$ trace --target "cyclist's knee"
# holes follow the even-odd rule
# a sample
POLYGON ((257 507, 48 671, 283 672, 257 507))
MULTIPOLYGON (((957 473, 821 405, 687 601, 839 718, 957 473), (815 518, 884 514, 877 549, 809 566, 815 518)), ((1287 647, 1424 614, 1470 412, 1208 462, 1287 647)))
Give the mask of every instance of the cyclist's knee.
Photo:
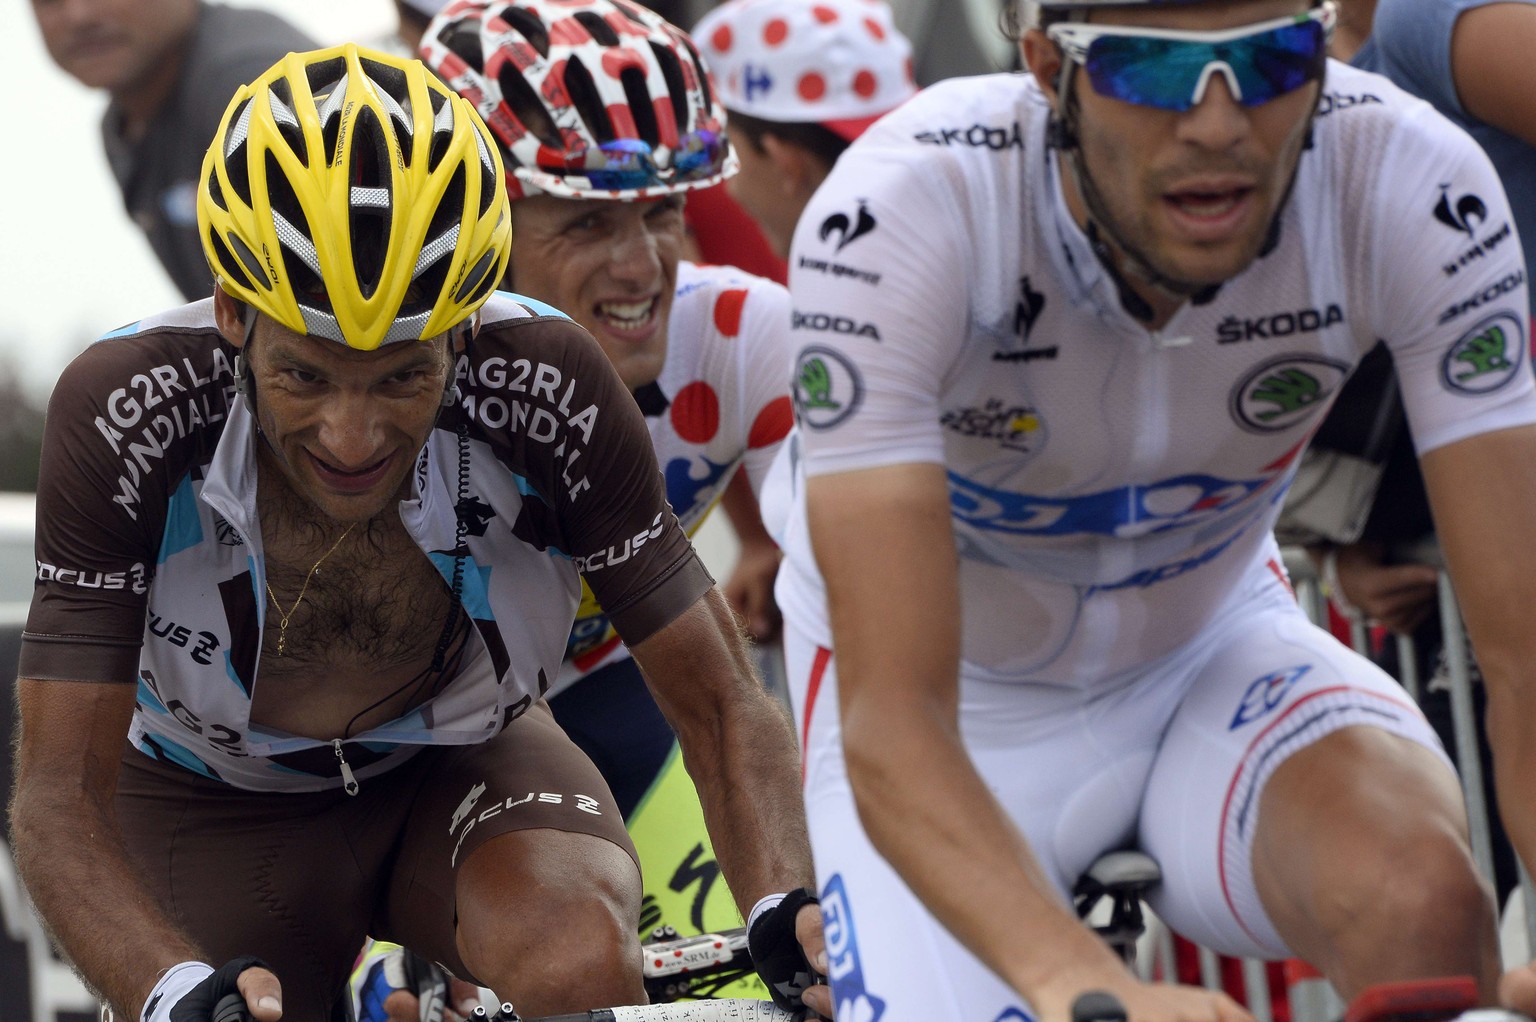
POLYGON ((1367 984, 1446 973, 1473 974, 1486 981, 1496 947, 1495 917, 1490 887, 1479 877, 1465 841, 1453 829, 1424 827, 1392 835, 1399 840, 1356 862, 1339 864, 1338 879, 1321 894, 1319 919, 1331 948, 1334 967, 1327 970, 1337 986, 1348 994, 1367 984))
POLYGON ((459 955, 475 977, 505 999, 511 999, 524 1017, 571 1013, 643 1000, 640 953, 636 937, 640 899, 640 877, 629 854, 608 842, 579 835, 559 835, 546 850, 560 853, 527 859, 527 841, 497 848, 494 861, 477 855, 468 881, 461 876, 457 933, 459 955))

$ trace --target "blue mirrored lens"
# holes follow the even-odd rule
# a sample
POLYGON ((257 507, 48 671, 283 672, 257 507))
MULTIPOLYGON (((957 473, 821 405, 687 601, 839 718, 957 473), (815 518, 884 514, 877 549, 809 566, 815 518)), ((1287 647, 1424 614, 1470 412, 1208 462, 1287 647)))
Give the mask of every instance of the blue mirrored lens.
POLYGON ((587 178, 592 188, 602 190, 634 190, 687 183, 712 177, 721 170, 727 152, 725 138, 716 132, 700 131, 685 137, 673 153, 670 167, 658 167, 652 146, 640 139, 616 139, 568 157, 563 172, 578 174, 587 178))
POLYGON ((1229 66, 1237 79, 1243 105, 1256 107, 1322 76, 1326 58, 1324 30, 1317 22, 1309 20, 1222 43, 1212 43, 1141 36, 1100 36, 1090 44, 1085 65, 1096 93, 1131 103, 1184 112, 1194 106, 1194 93, 1206 69, 1213 61, 1229 66))

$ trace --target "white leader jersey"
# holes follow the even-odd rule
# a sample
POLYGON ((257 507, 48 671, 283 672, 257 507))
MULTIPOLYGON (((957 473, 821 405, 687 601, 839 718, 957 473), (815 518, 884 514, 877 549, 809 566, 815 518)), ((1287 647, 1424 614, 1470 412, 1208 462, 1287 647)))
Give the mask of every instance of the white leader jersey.
MULTIPOLYGON (((1116 286, 1065 207, 1055 155, 1045 144, 1048 102, 1028 74, 941 82, 881 121, 847 151, 802 218, 791 256, 797 429, 794 478, 902 463, 940 463, 947 469, 963 606, 963 675, 983 681, 1034 681, 1080 689, 1180 647, 1224 606, 1281 572, 1271 530, 1303 446, 1355 362, 1380 338, 1389 344, 1420 453, 1481 433, 1536 421, 1527 350, 1526 282, 1520 247, 1496 172, 1468 136, 1385 79, 1330 61, 1311 147, 1303 153, 1275 246, 1203 303, 1187 303, 1162 331, 1150 331, 1123 308, 1116 286)), ((808 541, 802 501, 794 500, 777 594, 785 615, 830 647, 823 588, 808 541)))

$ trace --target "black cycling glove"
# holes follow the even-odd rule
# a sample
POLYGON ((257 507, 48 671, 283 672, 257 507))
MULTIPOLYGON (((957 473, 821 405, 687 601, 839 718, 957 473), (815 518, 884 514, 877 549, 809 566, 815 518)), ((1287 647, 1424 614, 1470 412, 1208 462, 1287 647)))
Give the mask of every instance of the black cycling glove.
POLYGON ((251 1018, 236 985, 239 974, 252 967, 267 968, 264 962, 252 955, 234 959, 210 973, 188 990, 169 1006, 158 1004, 154 995, 146 1006, 142 1016, 145 1022, 167 1019, 171 1022, 245 1022, 251 1018))
POLYGON ((784 1010, 799 1013, 804 1011, 803 992, 815 982, 816 974, 807 960, 795 933, 795 919, 803 905, 820 903, 816 895, 804 887, 786 894, 778 904, 765 912, 752 923, 748 935, 748 950, 756 970, 766 985, 776 1005, 784 1010))

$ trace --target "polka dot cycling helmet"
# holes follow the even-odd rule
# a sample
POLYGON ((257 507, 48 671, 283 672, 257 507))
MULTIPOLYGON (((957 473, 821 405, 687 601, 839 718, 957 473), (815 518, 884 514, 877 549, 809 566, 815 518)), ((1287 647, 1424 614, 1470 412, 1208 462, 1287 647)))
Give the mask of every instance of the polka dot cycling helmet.
POLYGON ((493 293, 509 259, 512 228, 496 148, 473 108, 438 82, 421 63, 349 45, 290 55, 234 95, 203 162, 197 204, 199 228, 206 257, 222 289, 298 333, 324 337, 365 351, 393 342, 436 337, 470 316, 493 293))
POLYGON ((626 0, 456 0, 433 21, 422 41, 423 59, 456 91, 474 104, 501 145, 509 173, 507 187, 512 199, 539 192, 565 197, 635 199, 712 186, 737 171, 737 161, 724 134, 725 116, 704 63, 687 35, 654 13, 626 0))

